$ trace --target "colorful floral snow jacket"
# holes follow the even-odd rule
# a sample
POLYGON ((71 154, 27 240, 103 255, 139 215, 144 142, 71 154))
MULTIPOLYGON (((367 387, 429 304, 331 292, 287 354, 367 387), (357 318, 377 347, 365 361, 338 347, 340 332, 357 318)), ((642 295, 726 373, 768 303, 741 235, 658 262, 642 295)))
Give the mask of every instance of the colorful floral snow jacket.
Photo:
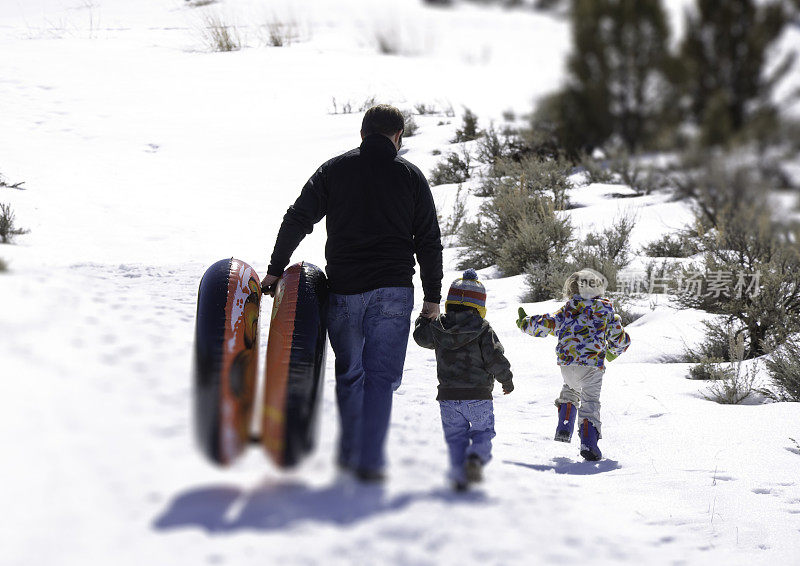
POLYGON ((624 330, 610 300, 604 298, 584 299, 576 294, 553 315, 533 315, 523 320, 522 331, 536 337, 554 335, 559 339, 556 349, 558 365, 583 365, 604 368, 606 350, 616 357, 628 349, 631 341, 630 337, 624 330))

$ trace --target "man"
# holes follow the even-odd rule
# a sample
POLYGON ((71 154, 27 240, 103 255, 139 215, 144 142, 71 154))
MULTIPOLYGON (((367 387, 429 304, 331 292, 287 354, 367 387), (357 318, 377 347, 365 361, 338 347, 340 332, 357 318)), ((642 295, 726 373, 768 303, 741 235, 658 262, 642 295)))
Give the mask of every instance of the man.
POLYGON ((442 251, 440 232, 431 192, 424 176, 418 168, 398 155, 404 129, 404 120, 400 110, 388 105, 379 105, 369 109, 363 117, 360 147, 329 160, 314 173, 284 217, 262 287, 271 294, 292 253, 317 222, 327 215, 326 269, 331 291, 328 309, 328 333, 335 356, 336 390, 341 426, 337 464, 344 470, 353 471, 361 481, 381 481, 384 477, 385 459, 384 446, 389 424, 393 392, 400 386, 408 339, 413 298, 414 255, 419 263, 424 296, 422 315, 431 318, 438 317, 441 297, 442 251))

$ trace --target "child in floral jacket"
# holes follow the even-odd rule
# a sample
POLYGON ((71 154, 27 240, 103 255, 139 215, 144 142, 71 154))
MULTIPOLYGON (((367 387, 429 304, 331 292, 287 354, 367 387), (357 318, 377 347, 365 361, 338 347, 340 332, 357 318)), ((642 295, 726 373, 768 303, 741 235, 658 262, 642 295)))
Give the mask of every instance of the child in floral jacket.
POLYGON ((630 337, 623 328, 610 300, 601 296, 605 293, 606 279, 599 273, 587 269, 574 273, 567 278, 564 287, 564 296, 570 300, 553 315, 535 315, 528 317, 521 307, 517 324, 523 332, 536 337, 554 335, 559 339, 556 348, 557 362, 561 369, 564 384, 561 393, 555 403, 559 411, 559 420, 555 437, 557 441, 570 442, 574 428, 577 406, 580 425, 581 455, 588 460, 598 460, 603 456, 596 442, 601 438, 600 395, 606 360, 611 361, 624 352, 630 345, 630 337))

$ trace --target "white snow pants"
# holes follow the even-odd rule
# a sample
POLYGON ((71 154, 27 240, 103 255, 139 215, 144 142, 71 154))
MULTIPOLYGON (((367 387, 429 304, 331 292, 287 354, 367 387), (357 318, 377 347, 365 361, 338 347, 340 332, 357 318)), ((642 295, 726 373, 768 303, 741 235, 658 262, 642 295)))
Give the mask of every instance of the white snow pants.
POLYGON ((560 396, 555 402, 556 406, 569 402, 579 408, 578 417, 578 426, 586 418, 594 425, 598 432, 598 437, 602 437, 601 432, 600 407, 600 395, 603 377, 605 370, 594 366, 569 365, 561 367, 564 384, 560 396))

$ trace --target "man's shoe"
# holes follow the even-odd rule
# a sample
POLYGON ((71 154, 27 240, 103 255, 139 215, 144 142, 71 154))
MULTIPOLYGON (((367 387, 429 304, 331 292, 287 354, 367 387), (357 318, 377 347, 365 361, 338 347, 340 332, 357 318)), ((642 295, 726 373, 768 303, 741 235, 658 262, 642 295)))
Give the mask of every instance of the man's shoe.
POLYGON ((363 483, 374 484, 383 483, 386 479, 386 475, 383 471, 379 470, 373 470, 359 469, 355 471, 355 475, 358 480, 363 483))
POLYGON ((465 472, 468 483, 478 483, 482 481, 483 477, 482 471, 483 467, 483 464, 480 458, 477 454, 471 454, 467 459, 465 463, 465 472))

